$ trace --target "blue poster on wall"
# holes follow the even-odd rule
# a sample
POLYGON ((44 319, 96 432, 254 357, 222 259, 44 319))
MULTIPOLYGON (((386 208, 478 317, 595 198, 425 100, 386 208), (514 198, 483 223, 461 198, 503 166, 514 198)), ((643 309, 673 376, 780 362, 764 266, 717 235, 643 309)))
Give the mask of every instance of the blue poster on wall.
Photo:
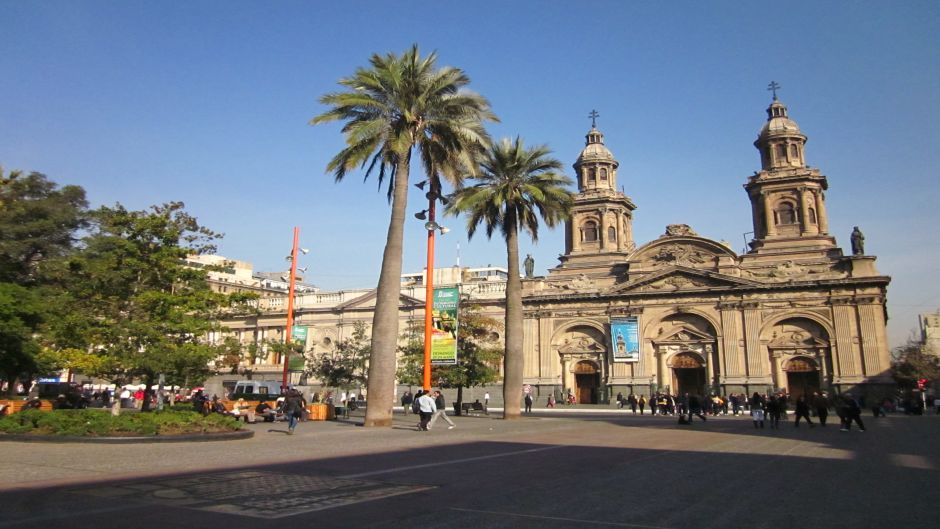
POLYGON ((611 334, 613 357, 613 362, 639 362, 638 320, 636 317, 611 320, 611 334))

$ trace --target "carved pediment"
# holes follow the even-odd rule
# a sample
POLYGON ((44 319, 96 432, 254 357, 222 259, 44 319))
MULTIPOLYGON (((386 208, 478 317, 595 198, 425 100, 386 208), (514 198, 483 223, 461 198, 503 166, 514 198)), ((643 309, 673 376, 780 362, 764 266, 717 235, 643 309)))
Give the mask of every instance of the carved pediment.
POLYGON ((592 279, 585 274, 580 274, 568 280, 551 282, 548 286, 554 290, 574 292, 588 292, 597 291, 599 288, 595 280, 592 279))
POLYGON ((715 337, 703 333, 694 329, 684 327, 680 329, 669 333, 655 339, 654 342, 658 344, 671 342, 674 343, 701 342, 711 342, 715 341, 715 337))
POLYGON ((759 285, 759 283, 721 274, 682 267, 670 267, 670 268, 650 274, 639 279, 616 286, 611 292, 670 292, 700 289, 759 285))
POLYGON ((805 331, 793 331, 774 336, 768 345, 771 348, 802 349, 814 349, 820 347, 828 347, 828 343, 820 339, 805 331))
POLYGON ((648 268, 657 268, 667 266, 683 266, 692 268, 716 270, 718 266, 719 260, 723 258, 732 260, 736 260, 735 254, 724 245, 698 236, 684 225, 671 225, 665 235, 639 249, 629 259, 633 267, 648 268))
MULTIPOLYGON (((339 311, 352 310, 359 308, 374 308, 376 303, 376 290, 372 290, 366 294, 337 305, 334 309, 339 311)), ((424 301, 403 294, 399 294, 399 307, 403 308, 424 307, 424 301)))
POLYGON ((767 265, 757 268, 742 269, 741 272, 744 277, 773 281, 789 281, 842 278, 847 276, 847 272, 837 264, 817 263, 799 263, 792 260, 786 260, 781 262, 767 265))
POLYGON ((558 349, 559 353, 564 354, 591 353, 600 353, 606 351, 606 348, 593 339, 586 337, 581 337, 573 340, 566 340, 558 349))

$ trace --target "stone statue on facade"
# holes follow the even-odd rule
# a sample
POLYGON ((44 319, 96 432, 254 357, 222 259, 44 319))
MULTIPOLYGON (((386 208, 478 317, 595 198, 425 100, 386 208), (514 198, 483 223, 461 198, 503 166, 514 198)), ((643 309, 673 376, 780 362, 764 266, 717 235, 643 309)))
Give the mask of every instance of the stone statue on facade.
POLYGON ((523 266, 524 266, 525 278, 534 278, 534 258, 530 255, 532 254, 528 254, 524 261, 523 266))
POLYGON ((853 255, 864 255, 864 242, 865 238, 863 234, 857 226, 855 226, 851 235, 851 246, 853 255))

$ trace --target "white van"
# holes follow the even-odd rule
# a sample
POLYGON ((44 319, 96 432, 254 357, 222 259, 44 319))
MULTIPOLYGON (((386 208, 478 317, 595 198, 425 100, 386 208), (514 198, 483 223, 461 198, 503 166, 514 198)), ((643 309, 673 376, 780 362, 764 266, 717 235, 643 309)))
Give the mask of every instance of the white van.
POLYGON ((261 400, 276 399, 280 393, 280 383, 275 381, 243 380, 245 381, 238 381, 231 395, 231 399, 245 398, 247 400, 261 400))

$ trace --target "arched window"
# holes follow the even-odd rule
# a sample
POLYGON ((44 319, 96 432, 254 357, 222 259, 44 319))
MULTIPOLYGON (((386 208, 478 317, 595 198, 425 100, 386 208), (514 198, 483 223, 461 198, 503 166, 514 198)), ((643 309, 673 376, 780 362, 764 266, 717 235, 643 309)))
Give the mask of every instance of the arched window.
POLYGON ((588 179, 590 183, 596 183, 596 169, 594 168, 590 168, 588 172, 588 179))
POLYGON ((600 171, 600 179, 605 182, 608 178, 608 170, 605 168, 601 168, 600 171))
POLYGON ((813 208, 808 208, 809 222, 809 223, 813 224, 817 224, 817 219, 815 209, 813 208))
POLYGON ((596 242, 598 238, 597 224, 592 221, 588 221, 583 225, 582 232, 582 242, 596 242))
POLYGON ((799 159, 799 153, 798 146, 794 144, 793 143, 790 147, 791 160, 794 161, 798 161, 799 159))
POLYGON ((790 224, 797 224, 797 217, 794 205, 788 202, 782 202, 777 207, 774 212, 777 224, 783 225, 790 224))
POLYGON ((616 230, 615 228, 611 226, 612 227, 608 227, 607 235, 607 239, 611 242, 615 242, 617 241, 617 237, 616 230))
POLYGON ((777 160, 783 162, 781 161, 786 161, 786 146, 782 144, 778 144, 780 145, 777 145, 777 160))

